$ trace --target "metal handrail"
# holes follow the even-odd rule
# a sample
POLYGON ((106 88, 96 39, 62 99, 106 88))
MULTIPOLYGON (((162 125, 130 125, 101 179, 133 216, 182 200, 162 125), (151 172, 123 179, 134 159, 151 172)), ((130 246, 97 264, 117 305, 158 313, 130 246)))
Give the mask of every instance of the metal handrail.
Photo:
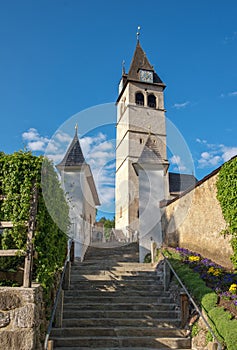
POLYGON ((70 260, 70 254, 73 241, 73 239, 70 239, 68 242, 67 255, 65 260, 63 269, 59 285, 57 291, 55 299, 54 306, 52 311, 50 320, 47 331, 44 344, 44 350, 47 350, 48 348, 48 342, 51 331, 53 326, 53 322, 55 317, 56 312, 61 293, 64 280, 65 273, 68 261, 70 260))
POLYGON ((169 267, 175 276, 175 277, 184 290, 187 295, 189 299, 192 303, 198 313, 203 320, 205 324, 209 330, 213 338, 217 343, 218 345, 217 350, 222 350, 222 346, 220 342, 218 340, 211 327, 201 311, 190 294, 185 286, 179 277, 170 263, 165 255, 164 255, 162 251, 161 253, 164 258, 166 264, 167 263, 169 267))

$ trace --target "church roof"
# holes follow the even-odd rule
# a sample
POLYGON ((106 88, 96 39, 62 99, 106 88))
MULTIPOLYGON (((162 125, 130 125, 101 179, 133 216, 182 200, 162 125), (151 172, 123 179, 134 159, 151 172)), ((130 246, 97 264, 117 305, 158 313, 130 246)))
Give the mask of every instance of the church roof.
POLYGON ((136 80, 140 81, 139 76, 139 70, 141 69, 153 71, 153 83, 156 83, 164 85, 164 84, 160 78, 154 70, 154 68, 150 63, 146 56, 146 55, 141 46, 139 40, 138 40, 132 60, 129 71, 127 77, 128 80, 136 80))
POLYGON ((143 168, 144 166, 148 169, 154 170, 168 168, 168 161, 162 158, 160 153, 159 150, 156 140, 152 140, 151 136, 149 135, 147 139, 146 143, 141 154, 136 163, 133 163, 133 166, 137 175, 138 175, 139 169, 143 168))
POLYGON ((57 167, 61 167, 80 166, 84 164, 85 164, 85 160, 80 144, 77 133, 77 128, 73 139, 63 159, 57 166, 57 167))
POLYGON ((150 136, 151 135, 149 135, 145 145, 141 154, 138 160, 138 163, 142 164, 153 163, 151 164, 156 164, 158 163, 163 164, 163 161, 161 156, 159 150, 156 140, 152 140, 150 136))
POLYGON ((186 174, 175 173, 169 172, 169 187, 170 193, 180 193, 195 187, 196 183, 197 185, 197 180, 194 175, 186 174))

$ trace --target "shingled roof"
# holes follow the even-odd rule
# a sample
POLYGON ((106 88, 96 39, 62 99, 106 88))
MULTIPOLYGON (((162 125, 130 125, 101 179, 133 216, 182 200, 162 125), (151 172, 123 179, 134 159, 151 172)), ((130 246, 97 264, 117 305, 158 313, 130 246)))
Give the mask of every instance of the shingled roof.
POLYGON ((144 165, 150 169, 154 169, 153 170, 157 169, 157 166, 160 169, 164 168, 168 168, 168 160, 162 158, 160 153, 159 150, 156 140, 152 140, 151 136, 149 134, 145 145, 141 154, 136 163, 133 163, 133 166, 137 175, 138 175, 139 169, 143 168, 144 165))
POLYGON ((185 174, 175 173, 170 172, 169 175, 169 189, 171 194, 178 194, 195 187, 197 180, 194 175, 189 174, 185 174))
POLYGON ((151 135, 149 135, 145 145, 141 154, 138 160, 138 163, 142 164, 146 163, 150 163, 154 164, 163 163, 162 157, 161 157, 158 146, 156 140, 152 140, 150 136, 151 135))
POLYGON ((146 55, 141 46, 139 41, 138 39, 137 43, 130 67, 127 77, 128 80, 135 80, 140 81, 139 74, 139 70, 141 69, 153 71, 153 83, 156 83, 164 85, 164 84, 160 78, 154 70, 154 68, 150 63, 146 56, 146 55))
POLYGON ((69 167, 74 166, 72 167, 79 166, 85 164, 85 160, 80 144, 77 133, 77 127, 76 130, 75 135, 63 159, 57 166, 58 167, 69 167))

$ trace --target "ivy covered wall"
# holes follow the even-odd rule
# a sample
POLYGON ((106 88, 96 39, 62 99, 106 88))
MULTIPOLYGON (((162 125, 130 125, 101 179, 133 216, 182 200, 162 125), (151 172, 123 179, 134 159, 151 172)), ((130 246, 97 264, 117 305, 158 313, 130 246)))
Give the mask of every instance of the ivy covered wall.
MULTIPOLYGON (((34 279, 42 285, 47 290, 51 285, 53 281, 55 271, 62 267, 65 258, 67 243, 67 233, 69 225, 69 209, 62 189, 56 173, 51 162, 41 156, 40 157, 34 156, 29 152, 20 151, 10 155, 0 153, 0 194, 4 196, 4 200, 0 201, 0 221, 11 221, 15 224, 13 229, 5 229, 0 236, 0 249, 26 249, 26 230, 25 223, 29 217, 30 202, 32 187, 32 183, 36 181, 38 192, 38 204, 37 223, 34 241, 36 256, 34 260, 34 279), (56 223, 49 214, 46 206, 43 194, 41 181, 42 163, 43 165, 44 186, 47 186, 47 200, 53 199, 54 204, 54 209, 60 221, 56 223)), ((0 258, 0 267, 8 268, 15 264, 22 263, 18 258, 12 258, 16 260, 9 262, 11 258, 0 258)))
POLYGON ((231 258, 235 268, 237 268, 237 156, 236 156, 222 166, 219 172, 217 182, 217 197, 220 203, 221 209, 227 225, 225 230, 223 230, 223 233, 229 235, 231 238, 231 245, 233 250, 233 254, 231 258))

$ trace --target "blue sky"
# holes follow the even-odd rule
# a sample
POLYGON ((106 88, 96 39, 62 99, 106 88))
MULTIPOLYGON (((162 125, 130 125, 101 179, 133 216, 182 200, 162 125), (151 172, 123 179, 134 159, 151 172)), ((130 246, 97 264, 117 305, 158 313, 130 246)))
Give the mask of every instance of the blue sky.
MULTIPOLYGON (((236 129, 237 119, 237 20, 237 0, 179 0, 121 1, 102 0, 98 1, 66 0, 20 0, 0 1, 0 35, 1 39, 0 68, 0 105, 1 127, 0 150, 10 153, 25 147, 31 148, 37 154, 45 151, 49 141, 63 125, 70 125, 72 136, 75 130, 68 120, 76 121, 72 116, 94 106, 115 102, 123 59, 127 72, 135 48, 137 25, 141 26, 141 45, 161 78, 166 83, 165 98, 166 116, 180 131, 190 150, 194 163, 196 176, 200 179, 232 156, 237 153, 236 129)), ((105 135, 102 143, 109 142, 102 147, 105 155, 114 134, 114 129, 99 130, 95 128, 102 123, 115 123, 115 113, 111 113, 111 118, 100 114, 96 116, 79 118, 79 133, 85 136, 92 129, 90 135, 98 138, 99 131, 105 135)), ((171 169, 185 170, 185 162, 180 155, 172 153, 170 157, 171 169)), ((106 162, 111 162, 113 158, 106 158, 106 162)))

